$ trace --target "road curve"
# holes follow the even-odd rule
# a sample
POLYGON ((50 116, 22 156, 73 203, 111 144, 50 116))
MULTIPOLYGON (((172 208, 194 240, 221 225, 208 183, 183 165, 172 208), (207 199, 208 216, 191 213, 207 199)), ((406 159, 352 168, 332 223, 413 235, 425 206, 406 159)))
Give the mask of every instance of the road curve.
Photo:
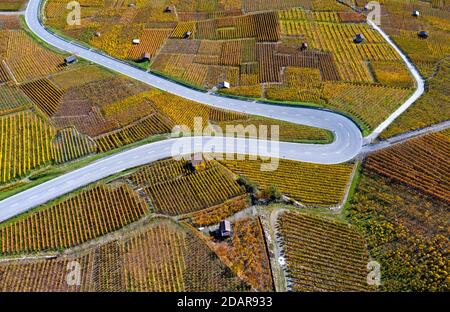
POLYGON ((368 18, 368 24, 380 33, 383 38, 387 41, 400 56, 406 65, 409 71, 413 77, 416 83, 416 89, 414 93, 398 108, 385 120, 381 124, 375 128, 371 134, 365 137, 365 141, 370 142, 374 140, 398 117, 405 111, 424 93, 425 89, 425 82, 416 68, 409 60, 407 56, 401 51, 387 34, 377 25, 372 21, 368 18))
MULTIPOLYGON (((0 202, 0 222, 33 208, 88 184, 122 171, 131 168, 164 158, 180 154, 186 154, 194 152, 219 152, 253 154, 269 157, 276 157, 299 161, 323 164, 332 164, 341 163, 352 159, 361 151, 363 140, 360 130, 353 121, 342 115, 329 111, 317 109, 288 106, 280 106, 227 98, 194 90, 145 72, 108 56, 98 53, 49 33, 40 22, 39 18, 40 0, 30 0, 25 13, 25 19, 28 26, 36 35, 49 44, 63 50, 160 89, 176 95, 214 107, 262 116, 325 129, 332 131, 334 135, 334 141, 329 144, 304 144, 281 142, 276 143, 272 148, 267 149, 267 141, 237 138, 228 138, 225 143, 221 138, 209 137, 197 137, 172 139, 148 144, 107 157, 10 197, 0 202), (173 150, 176 145, 184 146, 183 152, 173 150)), ((408 67, 413 65, 406 60, 408 67)))
POLYGON ((257 115, 330 130, 334 135, 334 141, 330 144, 322 145, 298 144, 294 147, 299 153, 294 156, 293 160, 317 163, 331 164, 345 162, 357 155, 362 145, 362 137, 361 132, 354 122, 345 116, 326 110, 288 106, 273 105, 235 99, 197 91, 149 73, 107 56, 67 41, 47 31, 42 25, 38 17, 41 0, 31 0, 28 5, 25 16, 26 23, 31 30, 45 42, 62 50, 76 55, 122 74, 178 96, 211 106, 224 109, 257 115), (300 153, 305 150, 311 154, 300 153))

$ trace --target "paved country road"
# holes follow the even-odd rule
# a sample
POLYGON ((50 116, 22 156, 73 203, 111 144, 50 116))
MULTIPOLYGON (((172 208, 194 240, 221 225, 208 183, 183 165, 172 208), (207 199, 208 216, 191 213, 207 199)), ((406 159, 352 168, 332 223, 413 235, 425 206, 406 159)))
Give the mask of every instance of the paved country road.
MULTIPOLYGON (((299 161, 323 164, 332 164, 341 163, 352 159, 360 153, 363 143, 361 132, 354 122, 340 114, 324 110, 291 106, 280 106, 227 98, 194 90, 143 71, 134 67, 61 38, 47 31, 39 21, 40 0, 30 0, 25 15, 25 20, 32 32, 49 44, 63 50, 160 89, 179 96, 208 105, 220 108, 272 118, 325 129, 332 131, 334 136, 334 141, 329 144, 304 144, 281 142, 274 144, 273 149, 265 149, 267 141, 259 140, 232 138, 223 143, 221 138, 210 137, 194 138, 180 138, 151 143, 110 156, 46 182, 10 197, 0 202, 0 222, 33 208, 88 184, 122 171, 131 168, 164 158, 181 154, 177 149, 174 153, 174 144, 179 145, 183 143, 186 147, 182 153, 201 152, 220 152, 252 154, 257 154, 261 156, 276 157, 299 161)), ((415 75, 415 68, 404 55, 404 59, 417 82, 418 88, 423 90, 423 82, 419 75, 415 75)), ((383 127, 395 119, 394 113, 383 127)), ((406 104, 411 105, 413 101, 408 100, 406 104)), ((402 110, 407 109, 402 105, 402 110)))

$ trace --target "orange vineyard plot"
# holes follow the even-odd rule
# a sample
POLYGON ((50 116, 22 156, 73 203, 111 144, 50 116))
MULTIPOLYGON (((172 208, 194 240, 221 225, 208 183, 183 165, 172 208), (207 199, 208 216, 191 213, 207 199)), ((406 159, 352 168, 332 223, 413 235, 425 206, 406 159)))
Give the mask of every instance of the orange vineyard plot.
POLYGON ((11 113, 22 110, 32 106, 29 98, 18 88, 14 84, 10 83, 0 84, 0 115, 11 113))
POLYGON ((295 291, 364 291, 368 289, 367 278, 367 264, 369 260, 363 239, 355 229, 344 223, 305 213, 283 212, 278 219, 277 227, 281 237, 282 246, 286 258, 288 274, 291 280, 290 287, 295 291))
POLYGON ((0 291, 5 292, 41 292, 62 291, 69 292, 87 291, 90 289, 85 286, 89 284, 89 273, 90 263, 94 257, 93 253, 88 253, 83 255, 75 257, 66 257, 57 259, 43 260, 6 261, 0 263, 0 276, 3 276, 0 280, 0 291), (80 264, 81 272, 81 285, 69 285, 67 282, 68 267, 72 261, 76 261, 80 264))
POLYGON ((22 30, 12 30, 10 36, 9 45, 5 62, 11 70, 15 78, 18 82, 22 82, 35 79, 44 76, 61 71, 67 68, 64 64, 64 56, 55 53, 40 46, 36 43, 22 30))
POLYGON ((61 201, 38 209, 19 219, 9 221, 0 227, 0 244, 3 255, 50 250, 57 250, 72 247, 114 231, 144 216, 148 210, 146 203, 135 194, 128 185, 121 185, 114 188, 102 185, 98 185, 61 201))
POLYGON ((134 184, 142 188, 151 201, 154 207, 157 212, 172 215, 184 214, 196 211, 222 203, 228 199, 241 195, 245 192, 229 174, 216 161, 206 162, 206 168, 201 170, 195 170, 191 169, 186 161, 177 161, 169 159, 153 163, 130 175, 129 178, 134 184))
POLYGON ((23 176, 29 173, 33 169, 37 168, 42 165, 51 162, 54 156, 52 141, 55 131, 51 125, 41 118, 29 111, 25 111, 14 114, 0 117, 0 182, 6 182, 23 176))
POLYGON ((394 180, 401 182, 427 194, 440 199, 448 203, 450 202, 450 142, 449 133, 447 130, 445 135, 441 133, 432 134, 410 140, 406 142, 380 151, 369 156, 366 162, 366 168, 394 180))
POLYGON ((353 166, 349 164, 335 165, 322 165, 298 162, 289 160, 279 159, 279 163, 277 169, 273 171, 260 171, 262 160, 243 161, 241 160, 221 160, 220 162, 235 173, 244 176, 257 184, 260 188, 265 189, 271 186, 276 186, 281 192, 290 196, 308 206, 332 206, 337 205, 342 201, 352 170, 353 166))
POLYGON ((249 199, 247 194, 236 197, 225 202, 224 203, 195 212, 189 215, 189 217, 195 226, 203 226, 218 223, 225 218, 230 216, 246 208, 248 208, 249 204, 249 199))
POLYGON ((157 219, 135 230, 126 230, 120 237, 105 243, 83 247, 50 259, 15 259, 0 262, 0 291, 109 291, 153 291, 157 292, 168 291, 240 291, 250 289, 245 283, 226 267, 203 240, 189 229, 174 223, 169 220, 157 219), (66 279, 68 272, 68 266, 71 261, 77 261, 81 267, 81 285, 69 285, 66 279))
POLYGON ((232 239, 228 242, 218 243, 215 248, 216 251, 220 256, 225 258, 232 263, 232 269, 256 290, 263 291, 273 291, 274 287, 272 277, 270 262, 266 249, 264 231, 258 218, 244 218, 233 222, 233 232, 232 239))
POLYGON ((53 144, 55 152, 55 162, 62 163, 76 159, 96 152, 97 149, 95 143, 92 142, 88 136, 80 134, 75 128, 64 128, 66 129, 59 130, 53 141, 53 144))
POLYGON ((94 139, 100 150, 103 152, 129 144, 146 138, 153 135, 167 133, 171 131, 173 123, 166 117, 157 112, 156 112, 131 124, 114 131, 95 137, 94 139))
POLYGON ((50 80, 46 79, 41 79, 21 85, 20 87, 29 98, 37 105, 40 110, 50 117, 58 110, 59 103, 62 97, 63 92, 56 87, 50 80))
POLYGON ((135 60, 141 58, 144 53, 149 53, 150 57, 154 57, 156 53, 160 48, 171 33, 171 29, 144 29, 140 37, 140 44, 136 45, 133 45, 130 49, 128 53, 128 58, 135 60))

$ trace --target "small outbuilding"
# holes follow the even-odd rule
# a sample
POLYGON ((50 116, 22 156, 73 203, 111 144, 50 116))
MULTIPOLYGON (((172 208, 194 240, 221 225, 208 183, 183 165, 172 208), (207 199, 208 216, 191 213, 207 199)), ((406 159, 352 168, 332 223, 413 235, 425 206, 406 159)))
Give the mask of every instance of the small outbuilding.
POLYGON ((230 237, 232 228, 231 227, 231 223, 227 220, 221 220, 219 224, 219 234, 221 238, 225 238, 230 237))
POLYGON ((132 43, 136 45, 139 44, 140 44, 140 39, 134 39, 133 38, 132 43))
POLYGON ((133 8, 137 6, 133 3, 129 3, 128 6, 128 7, 133 8))
POLYGON ((149 52, 144 52, 140 58, 139 61, 142 62, 150 61, 150 59, 151 57, 149 52))
POLYGON ((72 56, 69 56, 64 59, 64 63, 67 65, 69 65, 77 62, 77 57, 74 55, 70 55, 72 56))
POLYGON ((188 165, 191 170, 194 171, 201 171, 205 169, 206 167, 206 163, 204 159, 203 160, 203 155, 200 153, 196 153, 198 154, 194 154, 194 156, 188 161, 188 165))
POLYGON ((420 15, 420 12, 418 10, 414 10, 412 13, 412 16, 417 17, 421 16, 420 15))
POLYGON ((353 41, 355 41, 353 42, 359 44, 363 42, 365 38, 363 34, 357 34, 354 39, 353 41))
POLYGON ((427 31, 419 31, 418 34, 419 37, 425 39, 429 37, 429 35, 427 31))
POLYGON ((100 37, 101 35, 102 34, 98 31, 95 31, 94 34, 95 37, 100 37))
POLYGON ((191 31, 188 31, 184 33, 183 36, 184 39, 187 39, 191 37, 192 33, 191 31))
POLYGON ((167 6, 164 11, 166 13, 173 13, 175 11, 175 7, 173 6, 167 6))
POLYGON ((218 87, 222 89, 229 89, 230 87, 230 83, 226 81, 222 81, 224 82, 219 83, 218 87))
POLYGON ((305 42, 303 42, 300 47, 300 51, 306 51, 308 48, 308 44, 305 42))

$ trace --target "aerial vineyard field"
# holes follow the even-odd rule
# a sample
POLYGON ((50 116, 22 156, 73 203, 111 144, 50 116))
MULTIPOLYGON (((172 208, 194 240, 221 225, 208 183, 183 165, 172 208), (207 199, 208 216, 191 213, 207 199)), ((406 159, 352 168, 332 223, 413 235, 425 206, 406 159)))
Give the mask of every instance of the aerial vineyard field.
POLYGON ((348 209, 348 219, 360 229, 365 236, 371 257, 380 263, 382 270, 381 291, 449 291, 449 286, 447 282, 449 276, 447 246, 449 246, 448 219, 449 204, 440 200, 436 200, 424 194, 413 191, 410 187, 376 175, 365 170, 361 178, 355 194, 348 209))
MULTIPOLYGON (((85 134, 91 137, 95 137, 115 130, 117 125, 118 124, 111 120, 108 120, 102 115, 100 110, 96 107, 89 108, 86 112, 81 111, 79 114, 71 115, 56 115, 51 119, 57 129, 63 129, 69 127, 75 127, 80 133, 85 134)), ((70 107, 73 109, 73 106, 70 107)))
POLYGON ((274 288, 269 258, 266 250, 264 234, 262 226, 258 218, 244 218, 233 223, 233 235, 230 243, 218 243, 215 248, 217 254, 225 258, 232 263, 232 269, 256 290, 263 291, 273 291, 274 288))
POLYGON ((134 24, 128 25, 114 24, 110 29, 106 30, 102 33, 100 37, 95 36, 88 42, 93 46, 101 50, 114 57, 122 59, 127 59, 129 52, 133 45, 132 40, 136 38, 140 38, 142 36, 144 29, 142 24, 134 24))
POLYGON ((90 154, 96 153, 97 147, 95 143, 91 141, 89 137, 85 135, 80 134, 75 128, 66 128, 58 131, 53 141, 53 148, 55 151, 55 163, 64 163, 90 154))
POLYGON ((178 125, 185 125, 194 130, 194 117, 202 117, 203 126, 207 125, 208 121, 215 121, 217 122, 222 121, 241 120, 246 119, 246 115, 240 113, 219 109, 191 101, 154 89, 153 89, 148 93, 148 97, 153 103, 158 110, 166 115, 178 125))
POLYGON ((15 79, 19 82, 24 82, 64 70, 67 68, 64 64, 64 56, 43 48, 36 43, 22 30, 9 30, 9 37, 7 53, 4 61, 10 69, 15 79))
POLYGON ((5 291, 183 291, 240 291, 248 289, 247 285, 234 275, 196 234, 187 229, 168 220, 156 220, 138 229, 124 232, 124 235, 109 242, 84 248, 77 251, 50 259, 14 260, 0 262, 0 273, 3 277, 0 281, 0 290, 5 291), (76 260, 80 265, 82 278, 79 285, 69 286, 66 280, 69 263, 76 260))
POLYGON ((122 127, 129 124, 140 119, 145 116, 155 113, 156 111, 151 102, 146 96, 146 93, 137 93, 139 94, 132 95, 122 100, 108 104, 102 107, 102 112, 105 117, 117 121, 122 127))
POLYGON ((189 218, 195 226, 203 226, 215 224, 219 223, 222 220, 246 208, 248 208, 249 204, 249 199, 247 194, 233 198, 223 203, 189 214, 189 218))
POLYGON ((284 85, 275 85, 266 87, 266 96, 268 99, 293 101, 312 102, 317 103, 321 102, 321 99, 323 87, 322 79, 320 70, 316 68, 309 68, 287 67, 284 70, 283 75, 284 85))
MULTIPOLYGON (((20 27, 20 21, 18 16, 16 15, 4 15, 0 16, 0 37, 1 37, 3 32, 1 30, 6 30, 19 29, 20 27)), ((1 44, 0 46, 1 48, 1 44)))
POLYGON ((308 9, 312 9, 312 1, 308 0, 277 0, 273 1, 261 0, 242 0, 242 7, 245 12, 260 11, 270 10, 277 9, 283 9, 293 7, 303 7, 308 9))
POLYGON ((127 185, 112 187, 101 184, 64 199, 57 203, 44 206, 16 220, 12 220, 0 226, 1 237, 0 242, 1 250, 3 255, 15 254, 48 250, 59 250, 75 246, 121 228, 145 215, 148 210, 146 203, 127 185))
POLYGON ((366 168, 379 174, 403 183, 444 201, 450 204, 450 170, 449 166, 450 162, 450 146, 449 131, 446 131, 447 135, 440 133, 431 134, 417 138, 408 141, 374 153, 368 157, 365 163, 366 168))
POLYGON ((265 189, 271 186, 276 186, 281 192, 286 194, 299 201, 306 206, 334 206, 339 204, 342 200, 351 175, 353 166, 349 164, 335 165, 320 165, 279 159, 277 170, 273 171, 260 171, 262 160, 243 161, 241 160, 221 160, 220 162, 236 174, 244 176, 257 184, 260 188, 265 189))
MULTIPOLYGON (((262 88, 258 83, 258 78, 255 74, 255 76, 250 78, 250 79, 254 79, 251 84, 250 86, 246 85, 234 87, 229 87, 231 88, 227 89, 220 90, 220 93, 233 95, 240 96, 255 98, 261 98, 262 96, 262 88)), ((242 81, 242 75, 241 78, 241 83, 247 83, 242 81)), ((250 77, 247 77, 243 79, 246 79, 250 77)))
POLYGON ((14 85, 9 83, 4 84, 0 85, 0 115, 11 113, 18 111, 23 110, 31 106, 31 100, 27 98, 27 96, 18 88, 14 85))
POLYGON ((281 73, 283 67, 292 67, 296 68, 300 67, 300 70, 311 68, 319 69, 323 80, 330 81, 340 80, 338 68, 331 54, 326 52, 320 52, 311 50, 298 53, 297 52, 288 54, 281 50, 284 48, 278 43, 276 44, 266 43, 257 44, 257 53, 259 61, 260 75, 260 81, 265 82, 281 82, 281 73))
POLYGON ((236 290, 242 287, 242 283, 235 276, 227 277, 224 273, 227 269, 205 244, 194 234, 168 222, 155 226, 146 232, 135 236, 124 244, 126 252, 124 259, 124 269, 127 273, 126 284, 127 290, 136 291, 196 291, 201 290, 205 291, 236 290))
POLYGON ((242 129, 242 131, 236 131, 236 135, 242 137, 252 137, 250 133, 245 132, 246 128, 251 129, 256 126, 258 136, 261 136, 263 132, 262 127, 267 127, 267 139, 273 138, 271 130, 274 126, 279 126, 279 136, 278 140, 284 141, 299 142, 328 142, 332 139, 332 134, 323 129, 322 129, 295 124, 262 117, 254 117, 243 120, 231 121, 225 121, 216 123, 224 132, 227 130, 227 126, 232 129, 231 127, 235 127, 236 130, 242 129), (243 125, 243 129, 239 127, 243 125))
POLYGON ((169 119, 159 113, 154 113, 131 124, 114 131, 94 137, 94 139, 101 152, 105 152, 112 149, 116 148, 141 140, 153 135, 167 133, 171 131, 173 124, 169 119))
POLYGON ((450 51, 449 37, 450 23, 449 25, 450 16, 449 11, 433 6, 430 2, 420 1, 407 2, 396 0, 384 2, 382 8, 384 15, 383 29, 391 36, 403 51, 405 51, 416 65, 423 76, 427 78, 433 75, 434 69, 437 63, 447 57, 450 51), (423 40, 417 36, 417 31, 425 29, 431 34, 427 40, 423 40), (420 18, 415 18, 410 15, 413 10, 418 10, 420 13, 420 18))
POLYGON ((144 167, 127 177, 133 184, 142 189, 144 193, 148 196, 156 212, 172 215, 178 215, 196 211, 220 204, 229 199, 243 194, 245 192, 230 175, 216 161, 206 162, 206 168, 201 170, 191 170, 185 160, 178 161, 170 159, 156 162, 144 167))
POLYGON ((23 111, 15 114, 0 117, 0 151, 0 182, 6 182, 23 176, 29 173, 33 169, 50 162, 54 156, 52 141, 55 131, 51 125, 41 118, 29 111, 23 111))
POLYGON ((384 85, 403 88, 413 88, 415 83, 412 77, 408 71, 403 65, 393 62, 374 62, 376 61, 370 63, 371 69, 373 70, 376 80, 380 83, 384 85))
POLYGON ((3 0, 0 4, 0 11, 17 11, 21 9, 26 1, 24 0, 3 0))
POLYGON ((6 82, 10 81, 10 76, 6 67, 2 62, 0 65, 0 84, 6 83, 6 82))
POLYGON ((171 31, 166 29, 145 29, 142 34, 140 38, 141 42, 137 45, 133 45, 128 52, 128 58, 135 60, 140 58, 145 53, 149 53, 150 57, 154 57, 156 53, 160 48, 168 37, 171 31))
POLYGON ((40 79, 35 81, 29 82, 22 85, 20 87, 23 91, 33 102, 40 110, 50 117, 58 110, 59 103, 64 93, 55 86, 47 79, 40 79))
POLYGON ((282 247, 286 258, 288 275, 291 280, 289 287, 296 291, 363 291, 368 290, 367 279, 367 271, 366 267, 369 260, 363 238, 356 230, 345 223, 310 214, 294 212, 282 212, 277 221, 277 225, 281 238, 282 247))
POLYGON ((2 278, 0 281, 0 291, 5 292, 39 292, 60 291, 71 292, 88 291, 89 277, 88 273, 90 268, 89 265, 92 262, 93 253, 87 253, 82 255, 49 260, 19 260, 5 261, 0 263, 0 274, 2 278), (68 267, 72 261, 77 261, 81 267, 81 285, 77 285, 69 286, 66 279, 68 271, 68 267))
POLYGON ((187 66, 186 70, 180 78, 190 83, 195 86, 202 87, 203 87, 208 73, 208 66, 200 64, 191 64, 187 66))
POLYGON ((185 34, 189 32, 191 33, 191 37, 195 38, 196 28, 197 23, 195 22, 189 21, 191 22, 181 22, 177 24, 177 25, 171 34, 171 38, 177 38, 181 39, 184 38, 185 34))
POLYGON ((126 250, 130 253, 130 257, 125 257, 125 269, 128 274, 126 282, 128 288, 141 291, 145 289, 147 291, 181 291, 185 289, 183 277, 183 269, 181 265, 182 258, 187 247, 184 235, 181 231, 177 231, 166 225, 157 225, 149 231, 133 238, 125 246, 126 250), (155 252, 151 252, 150 246, 156 246, 160 244, 167 247, 162 249, 156 248, 155 252), (138 272, 144 269, 150 276, 140 276, 138 272), (149 281, 157 281, 154 284, 149 281), (132 255, 141 255, 137 257, 132 255))
POLYGON ((83 66, 78 66, 72 70, 68 70, 54 74, 49 78, 53 83, 56 86, 60 89, 66 91, 73 87, 81 86, 92 82, 101 80, 105 79, 109 79, 113 77, 113 73, 97 65, 81 65, 83 66))
POLYGON ((378 125, 392 112, 397 108, 413 93, 413 89, 386 87, 378 85, 364 85, 341 83, 324 83, 323 95, 327 100, 326 107, 337 109, 343 111, 348 112, 353 116, 359 119, 364 125, 370 129, 374 128, 378 125))
MULTIPOLYGON (((332 53, 338 65, 339 73, 342 79, 346 81, 352 81, 371 82, 372 78, 367 70, 361 70, 363 67, 363 61, 399 61, 400 59, 395 51, 376 31, 371 29, 365 24, 329 23, 323 23, 313 22, 306 20, 299 20, 281 19, 281 31, 284 36, 301 36, 305 38, 309 45, 313 48, 332 53), (361 45, 356 45, 353 41, 356 34, 364 34, 365 41, 361 45), (348 67, 354 69, 349 72, 348 67)), ((289 16, 289 13, 284 14, 289 16)))
POLYGON ((104 107, 105 105, 123 100, 135 94, 144 92, 148 90, 148 85, 136 80, 134 80, 124 76, 117 75, 108 79, 104 79, 93 81, 87 84, 82 85, 79 89, 80 92, 91 101, 100 108, 104 107), (115 90, 115 92, 110 92, 111 90, 115 90))
POLYGON ((448 104, 449 100, 447 91, 450 89, 450 60, 446 59, 436 67, 436 74, 427 80, 427 84, 428 88, 425 94, 420 97, 412 106, 395 120, 381 135, 382 138, 386 138, 395 135, 412 130, 418 129, 450 119, 450 107, 448 104))

